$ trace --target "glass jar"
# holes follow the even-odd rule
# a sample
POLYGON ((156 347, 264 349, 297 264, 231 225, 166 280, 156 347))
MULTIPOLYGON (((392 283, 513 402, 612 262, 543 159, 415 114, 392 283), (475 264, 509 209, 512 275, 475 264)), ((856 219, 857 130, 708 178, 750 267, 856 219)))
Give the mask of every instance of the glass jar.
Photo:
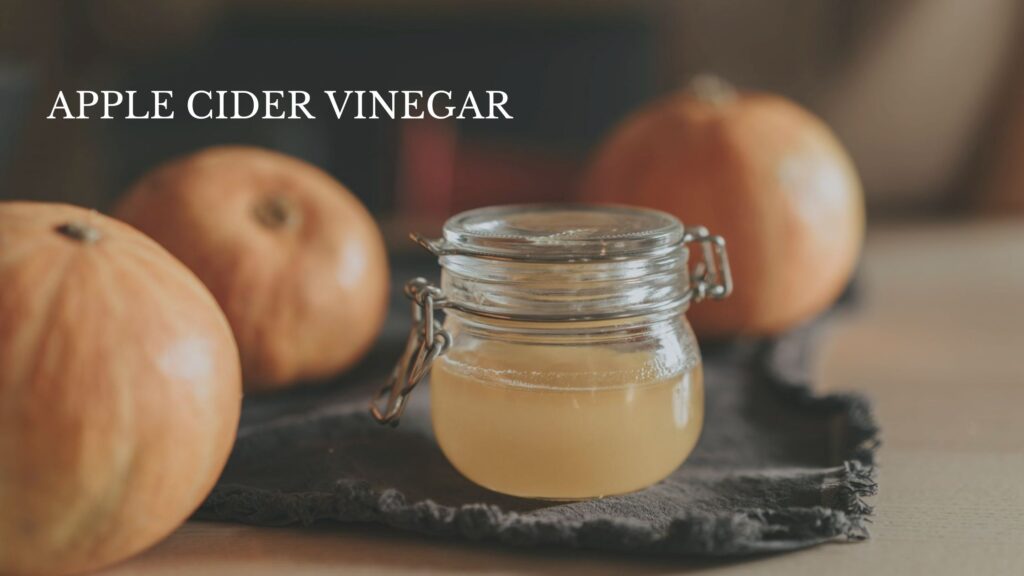
POLYGON ((700 351, 683 313, 692 300, 726 297, 732 288, 723 239, 700 227, 686 228, 674 217, 659 211, 617 206, 575 205, 527 205, 483 208, 456 215, 445 224, 442 240, 414 239, 440 258, 442 272, 440 289, 419 278, 409 282, 405 291, 413 301, 413 326, 405 355, 376 400, 386 399, 385 407, 371 406, 376 420, 396 425, 409 393, 431 368, 432 420, 438 443, 453 466, 472 481, 497 492, 528 498, 580 499, 632 492, 662 480, 683 462, 697 443, 703 420, 703 387, 700 351), (700 245, 701 261, 690 269, 689 246, 700 245), (438 324, 435 312, 445 311, 443 327, 438 324))

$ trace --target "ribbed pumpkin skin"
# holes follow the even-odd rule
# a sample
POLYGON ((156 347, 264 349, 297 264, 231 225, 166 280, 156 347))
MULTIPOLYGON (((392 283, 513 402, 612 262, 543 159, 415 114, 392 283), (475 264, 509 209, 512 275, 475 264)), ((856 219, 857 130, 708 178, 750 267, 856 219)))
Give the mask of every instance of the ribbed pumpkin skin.
POLYGON ((616 128, 598 151, 587 173, 581 195, 583 201, 633 204, 665 210, 689 225, 703 225, 726 239, 735 285, 734 294, 726 300, 701 302, 686 313, 698 335, 715 337, 770 334, 785 330, 826 309, 840 294, 853 273, 862 245, 864 230, 863 196, 858 176, 844 148, 824 123, 787 99, 767 94, 732 94, 719 102, 684 90, 641 109, 616 128))
POLYGON ((194 271, 216 297, 234 330, 242 358, 245 385, 248 390, 276 389, 337 374, 357 362, 372 345, 385 320, 389 293, 387 258, 383 238, 372 216, 348 190, 328 174, 299 159, 268 150, 244 146, 220 146, 206 149, 161 165, 141 178, 118 205, 114 214, 154 238, 194 271), (279 200, 290 217, 275 224, 260 219, 260 208, 279 200))
POLYGON ((235 438, 241 405, 241 378, 238 354, 230 328, 212 296, 195 276, 156 243, 125 224, 88 210, 64 205, 17 202, 0 204, 0 573, 60 575, 88 571, 122 560, 159 541, 183 522, 205 498, 221 472, 235 438), (80 223, 99 234, 93 242, 75 239, 56 230, 67 223, 80 223))

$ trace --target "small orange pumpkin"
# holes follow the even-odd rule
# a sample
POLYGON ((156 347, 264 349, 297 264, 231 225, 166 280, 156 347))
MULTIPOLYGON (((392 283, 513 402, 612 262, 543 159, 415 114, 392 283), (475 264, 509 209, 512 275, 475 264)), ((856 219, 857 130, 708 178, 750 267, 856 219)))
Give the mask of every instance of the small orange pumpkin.
POLYGON ((0 205, 0 574, 57 574, 85 572, 122 560, 159 541, 183 522, 205 498, 221 472, 234 441, 241 405, 241 374, 237 350, 228 323, 210 293, 191 272, 156 243, 125 224, 85 209, 63 205, 19 202, 0 205))
POLYGON ((736 289, 730 299, 697 303, 687 315, 699 335, 714 336, 773 334, 805 321, 831 305, 849 281, 859 256, 864 232, 864 200, 858 176, 846 151, 823 122, 789 100, 771 94, 737 93, 718 79, 703 78, 684 90, 645 107, 623 122, 603 144, 587 173, 582 192, 584 201, 626 203, 662 209, 675 215, 686 224, 702 225, 726 239, 736 289))
POLYGON ((387 257, 381 233, 371 215, 345 187, 320 169, 291 156, 253 147, 227 146, 210 148, 160 166, 138 181, 115 210, 116 215, 154 238, 191 268, 207 285, 224 310, 238 340, 246 388, 251 390, 272 389, 331 375, 351 366, 369 349, 383 324, 389 295, 387 257))

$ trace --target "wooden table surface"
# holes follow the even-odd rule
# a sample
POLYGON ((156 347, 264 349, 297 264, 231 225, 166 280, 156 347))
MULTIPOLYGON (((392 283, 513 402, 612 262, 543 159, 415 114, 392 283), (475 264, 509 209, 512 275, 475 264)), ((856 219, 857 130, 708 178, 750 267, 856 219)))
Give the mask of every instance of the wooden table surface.
POLYGON ((346 525, 312 529, 269 528, 190 522, 150 551, 109 571, 109 575, 265 575, 511 573, 589 574, 673 574, 678 573, 822 575, 1024 574, 1024 240, 1024 222, 983 222, 881 226, 870 231, 864 262, 865 294, 863 307, 840 321, 828 336, 818 370, 823 390, 861 390, 874 398, 883 433, 879 495, 871 501, 876 507, 871 540, 863 543, 837 543, 803 551, 742 562, 722 563, 635 559, 584 552, 530 552, 432 539, 365 525, 346 525))

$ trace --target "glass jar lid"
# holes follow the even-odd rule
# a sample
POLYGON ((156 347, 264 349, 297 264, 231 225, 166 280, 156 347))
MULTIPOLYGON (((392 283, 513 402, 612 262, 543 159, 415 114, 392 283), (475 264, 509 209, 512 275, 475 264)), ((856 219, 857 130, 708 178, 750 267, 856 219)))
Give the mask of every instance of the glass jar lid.
POLYGON ((648 255, 679 246, 684 236, 684 228, 680 221, 667 213, 647 209, 609 205, 517 205, 490 207, 467 211, 453 217, 444 224, 443 239, 430 241, 416 238, 439 257, 455 254, 488 258, 531 261, 570 262, 625 259, 648 255))
POLYGON ((447 307, 483 316, 512 319, 559 321, 622 318, 685 307, 693 298, 724 297, 731 288, 724 251, 724 241, 701 227, 685 228, 674 216, 655 210, 615 205, 533 205, 487 207, 462 213, 446 221, 441 239, 431 240, 413 234, 415 240, 439 257, 442 268, 442 289, 447 307), (700 244, 703 257, 692 275, 688 265, 691 243, 700 244), (718 263, 726 268, 720 276, 718 263))

